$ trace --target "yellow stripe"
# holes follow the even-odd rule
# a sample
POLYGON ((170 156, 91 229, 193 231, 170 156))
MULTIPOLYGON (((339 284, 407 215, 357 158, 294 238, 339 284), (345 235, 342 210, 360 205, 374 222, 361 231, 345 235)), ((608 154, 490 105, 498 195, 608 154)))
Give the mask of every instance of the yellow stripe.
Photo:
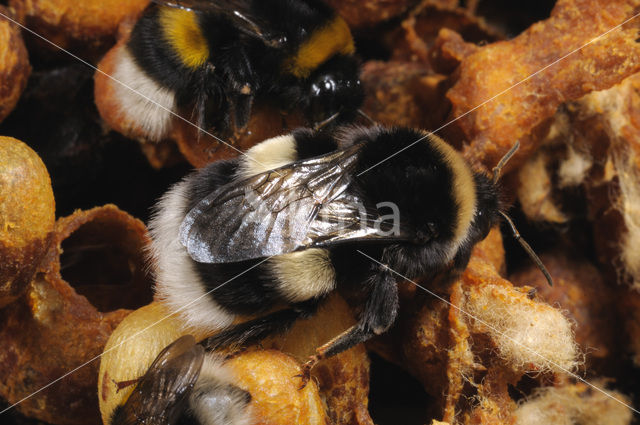
POLYGON ((308 40, 303 43, 294 56, 288 59, 285 63, 285 71, 299 78, 304 78, 309 77, 310 73, 332 56, 338 53, 349 55, 355 52, 354 42, 349 27, 341 17, 337 16, 324 26, 315 31, 308 40))
POLYGON ((476 194, 475 183, 471 169, 460 153, 442 139, 430 133, 428 139, 432 145, 443 155, 447 164, 450 168, 453 175, 453 195, 458 208, 453 238, 452 254, 455 254, 459 246, 467 236, 472 221, 475 213, 476 205, 476 194))
POLYGON ((180 9, 168 7, 161 7, 159 13, 159 20, 165 38, 171 46, 175 53, 185 66, 192 68, 197 68, 203 65, 209 58, 209 47, 198 23, 196 15, 192 12, 180 9))

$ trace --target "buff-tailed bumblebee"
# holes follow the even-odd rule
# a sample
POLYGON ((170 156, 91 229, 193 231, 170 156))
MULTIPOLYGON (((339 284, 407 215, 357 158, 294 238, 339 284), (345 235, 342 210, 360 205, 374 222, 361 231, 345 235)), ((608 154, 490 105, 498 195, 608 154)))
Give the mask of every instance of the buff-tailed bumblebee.
POLYGON ((134 27, 125 48, 119 50, 113 77, 124 84, 116 86, 116 101, 120 113, 137 121, 148 139, 159 140, 168 136, 172 125, 172 112, 192 121, 201 128, 224 137, 230 130, 244 128, 250 117, 254 100, 261 100, 271 107, 286 111, 302 110, 310 125, 320 125, 330 121, 337 123, 353 120, 364 97, 359 77, 359 63, 355 56, 354 41, 347 23, 320 0, 156 0, 145 11, 134 27))
POLYGON ((156 295, 189 325, 213 333, 223 330, 207 340, 208 348, 255 343, 274 333, 284 332, 297 320, 313 314, 326 297, 340 285, 357 285, 367 293, 358 324, 318 349, 317 354, 305 365, 305 380, 310 369, 320 358, 329 357, 387 331, 395 320, 398 308, 397 275, 412 279, 420 277, 455 276, 466 268, 473 248, 499 220, 502 214, 497 171, 493 178, 473 170, 456 150, 433 134, 405 128, 348 127, 337 133, 319 132, 304 129, 259 143, 239 158, 215 162, 191 174, 171 189, 160 201, 150 227, 157 278, 156 295), (241 324, 232 325, 237 315, 252 315, 258 318, 241 324))

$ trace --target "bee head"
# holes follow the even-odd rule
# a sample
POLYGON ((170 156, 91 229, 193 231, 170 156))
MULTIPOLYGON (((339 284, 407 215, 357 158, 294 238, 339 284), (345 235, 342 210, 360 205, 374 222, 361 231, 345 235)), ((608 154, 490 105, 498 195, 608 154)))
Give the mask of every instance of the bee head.
POLYGON ((364 92, 359 78, 357 61, 352 56, 336 55, 311 74, 307 81, 307 91, 308 105, 306 109, 306 117, 309 122, 316 125, 334 116, 338 118, 337 122, 350 120, 354 118, 364 98, 364 92))
POLYGON ((519 143, 517 140, 514 145, 503 157, 493 169, 493 175, 491 179, 487 176, 476 173, 474 176, 476 182, 477 196, 477 206, 469 236, 469 241, 474 244, 484 239, 488 234, 490 230, 502 217, 510 228, 514 237, 524 249, 532 260, 542 272, 550 286, 553 286, 553 280, 545 266, 530 246, 521 236, 516 228, 514 223, 504 210, 505 209, 500 197, 501 191, 499 181, 502 170, 507 162, 512 158, 519 148, 519 143))
POLYGON ((476 186, 476 208, 469 234, 469 240, 474 244, 486 238, 489 232, 500 220, 501 203, 500 198, 500 188, 498 184, 485 175, 480 173, 474 173, 474 178, 476 186))

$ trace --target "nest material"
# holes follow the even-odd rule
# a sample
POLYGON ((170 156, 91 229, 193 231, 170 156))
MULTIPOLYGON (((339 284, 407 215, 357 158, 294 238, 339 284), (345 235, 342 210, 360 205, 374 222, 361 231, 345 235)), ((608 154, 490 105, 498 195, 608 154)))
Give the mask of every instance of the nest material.
MULTIPOLYGON (((503 242, 496 228, 476 249, 464 275, 451 285, 417 282, 448 302, 442 302, 409 283, 400 283, 402 308, 397 324, 388 334, 369 343, 367 348, 401 367, 421 383, 431 398, 425 398, 424 414, 450 424, 629 423, 632 418, 624 406, 575 382, 566 374, 583 367, 594 376, 613 376, 623 383, 631 360, 640 365, 638 295, 616 281, 640 288, 639 173, 637 125, 640 48, 637 19, 529 78, 524 79, 632 16, 639 5, 638 1, 559 0, 549 16, 510 39, 479 15, 483 2, 469 1, 465 10, 452 1, 387 1, 333 2, 355 30, 365 59, 362 76, 367 96, 363 110, 379 123, 436 128, 460 116, 442 132, 477 169, 489 170, 517 139, 523 147, 505 171, 504 190, 517 196, 524 214, 533 221, 544 222, 559 241, 563 228, 578 224, 593 252, 562 243, 543 258, 557 282, 553 289, 547 288, 536 268, 509 260, 510 269, 519 268, 508 280, 503 242), (586 205, 586 213, 572 205, 577 196, 586 205)), ((76 213, 53 224, 54 205, 47 174, 33 152, 22 149, 29 172, 9 184, 13 197, 0 199, 15 223, 27 219, 28 225, 0 227, 0 245, 23 248, 14 241, 19 229, 40 248, 8 255, 15 268, 2 274, 0 298, 0 396, 12 403, 102 352, 111 334, 108 350, 121 337, 133 334, 164 311, 155 304, 137 309, 150 301, 151 278, 144 269, 143 249, 148 241, 144 224, 112 206, 76 213), (92 252, 104 246, 117 247, 100 262, 92 252), (121 288, 113 285, 123 278, 132 290, 127 300, 121 288)), ((257 416, 265 423, 290 423, 297 413, 314 423, 373 424, 368 407, 369 363, 365 347, 357 347, 317 366, 314 380, 303 395, 294 390, 299 365, 313 349, 353 323, 357 297, 345 293, 351 306, 336 298, 312 320, 300 322, 290 333, 234 357, 230 364, 242 384, 254 394, 257 416), (268 399, 274 391, 289 408, 280 412, 268 399)), ((131 352, 110 351, 102 358, 100 375, 95 362, 18 406, 23 414, 55 424, 100 423, 95 388, 99 389, 102 406, 121 400, 127 392, 113 392, 112 379, 136 379, 160 350, 185 330, 171 321, 153 331, 147 343, 130 347, 131 352)), ((88 2, 70 7, 63 1, 11 1, 13 16, 55 41, 97 58, 110 47, 99 68, 106 72, 146 0, 116 7, 110 2, 88 2)), ((151 163, 158 169, 185 159, 196 166, 237 154, 231 149, 176 120, 172 142, 141 145, 151 163)), ((7 61, 0 63, 9 90, 0 91, 0 120, 14 108, 31 69, 16 26, 6 25, 7 61)), ((300 119, 256 106, 247 132, 233 136, 234 146, 242 150, 267 137, 287 131, 300 119)), ((107 126, 131 138, 138 138, 135 122, 126 122, 108 105, 115 92, 105 76, 95 75, 95 101, 107 126)), ((42 44, 29 44, 41 63, 49 63, 42 44)), ((612 396, 628 402, 615 381, 608 381, 612 396)), ((18 168, 22 162, 10 154, 4 162, 18 168)), ((0 144, 14 148, 24 145, 3 139, 0 144)))

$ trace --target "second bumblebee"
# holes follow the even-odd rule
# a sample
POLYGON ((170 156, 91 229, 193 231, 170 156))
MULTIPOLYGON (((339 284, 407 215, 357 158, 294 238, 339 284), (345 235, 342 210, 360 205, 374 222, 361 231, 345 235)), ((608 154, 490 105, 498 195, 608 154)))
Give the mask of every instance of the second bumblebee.
POLYGON ((363 92, 359 78, 359 64, 354 55, 355 49, 353 39, 347 23, 329 7, 317 0, 158 0, 146 10, 133 29, 127 44, 119 53, 113 77, 124 84, 117 87, 118 108, 121 114, 134 118, 141 126, 147 139, 160 140, 168 136, 174 113, 194 122, 200 127, 225 137, 231 129, 243 129, 248 122, 254 100, 260 99, 269 105, 284 111, 301 110, 310 124, 315 125, 331 120, 338 122, 353 119, 363 100, 363 92))

